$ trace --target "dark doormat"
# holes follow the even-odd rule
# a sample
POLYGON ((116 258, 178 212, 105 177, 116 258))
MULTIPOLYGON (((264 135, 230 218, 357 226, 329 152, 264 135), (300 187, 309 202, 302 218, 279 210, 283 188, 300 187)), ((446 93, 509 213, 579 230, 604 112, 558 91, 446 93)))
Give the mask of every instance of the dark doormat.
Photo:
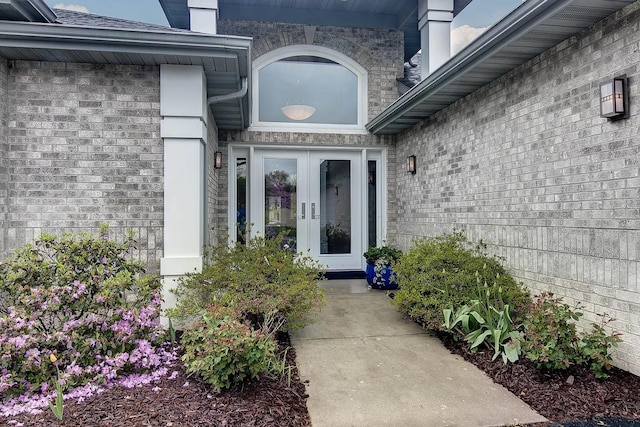
POLYGON ((360 270, 349 270, 347 271, 327 271, 325 274, 325 278, 328 280, 335 280, 356 279, 362 279, 366 278, 365 272, 360 270))

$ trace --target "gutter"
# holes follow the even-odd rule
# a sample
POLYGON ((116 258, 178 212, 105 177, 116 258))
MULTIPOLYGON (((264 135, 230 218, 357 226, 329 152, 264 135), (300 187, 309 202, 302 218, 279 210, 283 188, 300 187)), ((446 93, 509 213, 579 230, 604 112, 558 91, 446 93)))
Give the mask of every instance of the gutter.
POLYGON ((227 94, 209 97, 207 100, 208 106, 213 104, 231 100, 244 97, 246 95, 248 88, 248 81, 247 77, 242 77, 242 84, 241 89, 235 92, 227 94))
POLYGON ((211 50, 244 50, 249 51, 252 39, 247 37, 211 35, 200 33, 163 32, 159 31, 92 28, 54 24, 28 23, 9 21, 0 21, 0 45, 8 47, 55 48, 67 49, 76 48, 88 45, 101 51, 134 51, 137 47, 141 52, 149 53, 149 48, 154 47, 162 54, 166 48, 166 54, 211 56, 211 50), (130 49, 118 50, 118 47, 126 47, 130 49))
POLYGON ((488 58, 510 42, 528 32, 537 25, 571 4, 573 0, 528 0, 501 21, 495 25, 441 67, 418 84, 388 107, 381 113, 366 124, 366 129, 375 134, 382 133, 385 127, 391 124, 422 103, 442 89, 455 82, 457 78, 488 58))

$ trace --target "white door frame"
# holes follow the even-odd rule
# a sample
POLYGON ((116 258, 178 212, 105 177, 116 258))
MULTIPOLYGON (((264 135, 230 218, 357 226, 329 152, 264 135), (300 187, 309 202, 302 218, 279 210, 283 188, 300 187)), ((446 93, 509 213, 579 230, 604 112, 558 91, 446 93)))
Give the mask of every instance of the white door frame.
MULTIPOLYGON (((233 244, 236 240, 237 179, 236 160, 244 158, 249 166, 255 162, 255 150, 277 150, 282 153, 293 152, 306 152, 323 151, 359 153, 361 162, 360 173, 363 186, 367 184, 367 161, 376 161, 377 165, 376 182, 376 200, 377 204, 376 227, 377 245, 382 245, 387 239, 387 147, 354 147, 332 146, 312 146, 258 145, 244 143, 234 143, 228 145, 227 151, 229 168, 228 175, 228 218, 229 240, 233 244)), ((368 246, 368 221, 366 221, 367 191, 361 191, 361 224, 362 228, 361 235, 361 246, 363 253, 368 246)), ((248 193, 254 188, 256 178, 252 174, 252 167, 247 167, 247 182, 250 183, 248 193)), ((253 212, 250 193, 247 198, 247 211, 253 212)), ((366 265, 363 257, 359 268, 364 269, 366 265)), ((306 208, 309 213, 310 206, 306 208)))

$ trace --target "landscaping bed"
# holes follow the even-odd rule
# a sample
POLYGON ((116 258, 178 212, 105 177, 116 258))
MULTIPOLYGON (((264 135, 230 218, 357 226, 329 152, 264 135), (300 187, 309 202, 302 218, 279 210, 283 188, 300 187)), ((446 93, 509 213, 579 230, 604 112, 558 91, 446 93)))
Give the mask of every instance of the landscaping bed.
POLYGON ((175 361, 169 372, 177 371, 177 375, 168 375, 156 382, 132 388, 112 387, 81 402, 69 400, 65 403, 64 420, 58 421, 47 407, 38 414, 26 414, 0 419, 0 424, 17 427, 42 426, 106 426, 114 427, 149 426, 271 426, 294 427, 311 425, 306 406, 305 386, 300 382, 295 364, 295 351, 290 346, 288 335, 283 333, 278 336, 280 350, 289 349, 286 353, 288 366, 293 366, 290 384, 287 376, 270 376, 262 375, 260 379, 221 393, 215 393, 206 383, 186 375, 181 361, 175 361))
POLYGON ((562 426, 606 426, 611 427, 640 426, 640 377, 613 367, 609 372, 610 377, 602 380, 596 379, 592 371, 583 366, 572 367, 566 371, 539 371, 533 363, 523 358, 516 363, 505 364, 498 360, 492 361, 493 350, 481 348, 476 352, 470 351, 466 343, 454 340, 451 334, 437 334, 443 343, 452 353, 457 354, 480 368, 497 383, 505 387, 539 413, 552 421, 551 423, 537 424, 536 427, 558 425, 553 423, 562 422, 562 426), (592 420, 592 422, 578 422, 574 420, 592 420))

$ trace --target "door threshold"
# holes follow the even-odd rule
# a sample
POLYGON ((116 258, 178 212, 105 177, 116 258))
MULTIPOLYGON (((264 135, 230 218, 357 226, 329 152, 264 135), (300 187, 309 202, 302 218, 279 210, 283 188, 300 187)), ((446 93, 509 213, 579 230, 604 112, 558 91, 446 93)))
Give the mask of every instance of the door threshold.
POLYGON ((325 279, 330 280, 335 280, 356 279, 366 279, 366 273, 361 270, 330 270, 325 272, 325 279))

